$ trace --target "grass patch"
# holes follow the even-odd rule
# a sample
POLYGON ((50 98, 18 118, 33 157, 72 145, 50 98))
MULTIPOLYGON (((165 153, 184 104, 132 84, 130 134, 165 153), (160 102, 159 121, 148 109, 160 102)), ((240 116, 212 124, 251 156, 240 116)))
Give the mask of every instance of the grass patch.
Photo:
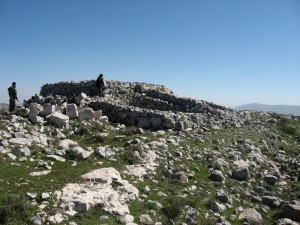
POLYGON ((122 224, 117 218, 109 213, 104 211, 102 206, 100 204, 95 206, 89 211, 84 213, 79 213, 70 219, 78 224, 83 225, 92 225, 90 224, 97 225, 101 225, 105 224, 114 225, 118 225, 122 224))
POLYGON ((33 208, 25 198, 26 197, 15 195, 5 195, 0 197, 0 224, 15 225, 24 225, 31 224, 30 218, 31 218, 34 211, 33 208))

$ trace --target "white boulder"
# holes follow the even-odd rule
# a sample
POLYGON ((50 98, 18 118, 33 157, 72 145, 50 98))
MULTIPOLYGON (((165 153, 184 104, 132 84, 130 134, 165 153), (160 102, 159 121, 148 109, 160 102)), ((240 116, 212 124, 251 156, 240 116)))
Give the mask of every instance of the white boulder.
POLYGON ((71 119, 77 118, 79 114, 77 108, 76 104, 68 104, 66 108, 66 115, 71 119))
POLYGON ((57 112, 56 112, 50 116, 49 119, 51 122, 60 127, 62 126, 66 126, 69 122, 69 117, 61 113, 57 112))
POLYGON ((84 108, 79 114, 79 118, 83 120, 92 120, 94 117, 94 113, 95 113, 93 109, 89 108, 84 108))

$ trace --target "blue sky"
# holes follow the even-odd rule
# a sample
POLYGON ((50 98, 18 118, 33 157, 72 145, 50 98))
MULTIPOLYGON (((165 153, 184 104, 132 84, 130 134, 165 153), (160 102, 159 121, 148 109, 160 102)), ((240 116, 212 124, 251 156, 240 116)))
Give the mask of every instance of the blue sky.
POLYGON ((12 81, 16 81, 20 101, 39 92, 42 84, 73 80, 77 81, 94 79, 103 72, 105 79, 125 81, 139 81, 166 85, 179 96, 197 98, 230 107, 246 103, 287 104, 300 105, 300 0, 294 0, 229 0, 223 1, 217 0, 94 0, 0 0, 0 102, 8 102, 7 90, 12 81))

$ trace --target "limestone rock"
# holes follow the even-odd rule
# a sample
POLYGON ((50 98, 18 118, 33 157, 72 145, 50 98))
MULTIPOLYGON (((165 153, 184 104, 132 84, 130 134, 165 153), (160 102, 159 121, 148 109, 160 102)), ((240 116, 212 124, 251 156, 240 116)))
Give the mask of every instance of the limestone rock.
POLYGON ((217 170, 212 170, 210 175, 209 178, 214 181, 223 182, 221 181, 225 180, 225 178, 222 173, 221 171, 217 170))
POLYGON ((213 200, 210 204, 210 209, 214 212, 221 212, 225 211, 226 207, 224 205, 214 201, 213 200))
POLYGON ((277 177, 276 177, 272 175, 267 175, 265 178, 266 182, 271 185, 275 185, 277 182, 277 177))
POLYGON ((132 185, 128 183, 128 181, 122 179, 118 171, 113 168, 103 168, 96 170, 92 171, 82 176, 82 178, 87 182, 80 184, 67 184, 62 190, 62 194, 60 197, 61 202, 61 206, 68 214, 73 215, 79 212, 87 211, 97 204, 102 204, 104 210, 118 216, 123 216, 130 213, 127 204, 129 201, 134 200, 138 197, 138 190, 132 185))
POLYGON ((35 115, 30 114, 28 117, 28 120, 32 122, 34 124, 41 124, 45 121, 44 120, 42 117, 35 115))
POLYGON ((42 171, 32 172, 29 174, 32 176, 40 176, 49 174, 51 171, 52 170, 46 170, 42 171))
POLYGON ((77 118, 79 115, 76 104, 68 104, 66 108, 66 115, 71 119, 77 118))
POLYGON ((42 219, 40 215, 36 215, 36 216, 31 217, 31 222, 32 220, 33 224, 38 225, 42 225, 42 219))
POLYGON ((125 215, 120 216, 119 220, 121 220, 119 221, 125 224, 132 223, 134 222, 134 217, 133 216, 129 214, 125 214, 125 215))
POLYGON ((56 161, 65 162, 65 159, 59 156, 55 155, 47 155, 46 157, 49 159, 55 160, 56 161))
POLYGON ((66 216, 64 216, 60 213, 56 213, 55 215, 51 216, 49 216, 48 221, 55 224, 60 223, 66 220, 66 216))
POLYGON ((55 112, 55 106, 53 105, 48 105, 48 107, 47 105, 41 113, 40 111, 40 116, 45 117, 55 112))
POLYGON ((144 225, 150 225, 154 224, 154 222, 151 217, 147 214, 144 214, 140 216, 140 223, 144 225))
POLYGON ((293 204, 286 204, 283 206, 282 213, 284 217, 294 220, 298 222, 300 222, 300 202, 297 202, 297 201, 293 204))
POLYGON ((83 120, 92 120, 94 117, 94 110, 90 108, 84 108, 79 114, 79 118, 83 120))
POLYGON ((67 139, 63 140, 61 140, 58 145, 59 145, 59 147, 63 149, 67 149, 71 147, 71 146, 75 146, 79 144, 78 143, 74 141, 67 139))
POLYGON ((276 208, 279 207, 282 201, 282 200, 277 197, 271 196, 263 196, 262 199, 262 203, 272 208, 276 208))
POLYGON ((13 155, 15 154, 9 153, 7 155, 10 159, 15 160, 16 160, 17 156, 13 155))
POLYGON ((60 127, 65 126, 69 123, 69 117, 61 113, 57 112, 56 112, 50 116, 49 119, 51 122, 60 127))
POLYGON ((31 152, 29 148, 28 147, 24 147, 20 149, 20 152, 24 154, 23 155, 27 157, 28 156, 30 156, 31 152))
POLYGON ((105 147, 101 146, 96 149, 96 154, 103 158, 107 157, 106 156, 106 151, 105 147))
POLYGON ((258 213, 255 209, 249 208, 250 209, 245 209, 244 212, 241 213, 239 217, 239 220, 243 221, 241 222, 246 222, 251 225, 264 225, 264 222, 260 213, 258 213))
POLYGON ((236 169, 232 172, 232 177, 238 180, 245 181, 247 181, 249 177, 249 171, 247 167, 240 167, 236 169))
POLYGON ((93 152, 94 151, 87 151, 82 148, 79 146, 75 146, 75 147, 70 149, 69 151, 73 153, 77 156, 78 156, 83 159, 87 159, 93 152))
POLYGON ((109 121, 107 116, 101 116, 99 120, 100 120, 101 123, 107 124, 109 121))

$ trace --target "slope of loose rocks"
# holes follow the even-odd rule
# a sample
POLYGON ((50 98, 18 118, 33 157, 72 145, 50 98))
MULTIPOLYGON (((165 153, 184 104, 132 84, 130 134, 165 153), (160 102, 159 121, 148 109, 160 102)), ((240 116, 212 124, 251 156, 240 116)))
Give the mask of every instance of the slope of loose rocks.
MULTIPOLYGON (((49 121, 33 124, 28 119, 28 111, 22 116, 0 115, 0 163, 1 175, 0 182, 1 199, 12 194, 26 197, 35 208, 36 212, 21 212, 35 224, 53 223, 58 224, 204 224, 299 224, 298 216, 300 191, 300 157, 299 120, 286 116, 253 112, 233 112, 239 122, 233 124, 219 121, 227 117, 224 113, 226 109, 219 108, 224 114, 213 114, 203 111, 201 126, 185 127, 181 129, 150 130, 129 126, 122 123, 111 123, 110 117, 104 118, 94 110, 88 109, 87 116, 80 119, 79 114, 63 125, 54 125, 49 121), (208 123, 209 114, 213 120, 208 123)), ((50 115, 59 109, 64 116, 68 105, 63 103, 49 109, 50 115)), ((38 103, 31 106, 31 113, 43 112, 47 108, 38 103)), ((87 105, 93 102, 98 105, 103 99, 95 97, 95 101, 90 99, 87 105)), ((0 212, 7 212, 6 207, 0 204, 0 212)), ((77 115, 73 106, 71 115, 77 115)), ((58 99, 52 100, 57 103, 58 99)))

